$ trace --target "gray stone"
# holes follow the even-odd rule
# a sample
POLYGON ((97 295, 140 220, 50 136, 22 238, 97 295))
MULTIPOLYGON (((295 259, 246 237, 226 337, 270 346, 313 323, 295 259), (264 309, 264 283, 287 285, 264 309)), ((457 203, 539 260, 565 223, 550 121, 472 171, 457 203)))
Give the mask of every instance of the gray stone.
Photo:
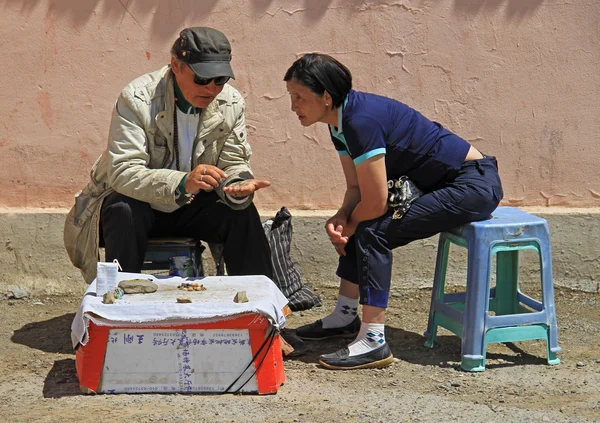
POLYGON ((12 297, 16 299, 21 299, 26 298, 28 297, 28 293, 26 290, 22 289, 16 289, 12 290, 12 297))
POLYGON ((118 287, 122 289, 125 294, 152 293, 156 292, 159 286, 150 280, 144 279, 131 279, 129 280, 124 280, 119 283, 118 287))
POLYGON ((188 296, 178 296, 177 299, 177 303, 192 303, 192 299, 188 296))
POLYGON ((238 291, 235 296, 233 300, 236 303, 244 303, 249 301, 246 294, 246 291, 238 291))
POLYGON ((101 301, 105 304, 114 304, 114 303, 116 300, 113 293, 108 293, 108 292, 103 295, 103 301, 101 301))

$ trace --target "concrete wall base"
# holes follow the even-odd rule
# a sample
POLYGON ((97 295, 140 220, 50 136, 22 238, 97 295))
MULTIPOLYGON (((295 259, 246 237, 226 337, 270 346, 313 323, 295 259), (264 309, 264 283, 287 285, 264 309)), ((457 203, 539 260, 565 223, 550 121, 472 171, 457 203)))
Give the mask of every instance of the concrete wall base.
MULTIPOLYGON (((0 293, 7 294, 18 288, 25 289, 32 295, 38 296, 50 294, 82 294, 87 287, 78 270, 72 266, 64 250, 62 232, 67 209, 5 209, 0 211, 0 293)), ((596 291, 600 280, 600 209, 540 208, 524 209, 547 219, 552 233, 553 265, 555 284, 579 290, 596 291)), ((309 211, 291 210, 294 229, 292 251, 292 258, 299 263, 304 282, 314 288, 338 286, 338 281, 335 275, 337 256, 330 244, 323 228, 325 221, 332 213, 328 211, 309 211)), ((394 255, 393 290, 417 287, 431 287, 437 247, 437 237, 415 242, 396 251, 394 255)), ((466 256, 462 248, 452 246, 448 284, 463 285, 466 277, 466 256)), ((522 269, 520 277, 524 284, 536 284, 539 280, 537 255, 525 251, 522 255, 522 269)), ((213 267, 209 255, 205 253, 208 271, 213 267)), ((262 215, 265 219, 275 214, 265 210, 262 215)))

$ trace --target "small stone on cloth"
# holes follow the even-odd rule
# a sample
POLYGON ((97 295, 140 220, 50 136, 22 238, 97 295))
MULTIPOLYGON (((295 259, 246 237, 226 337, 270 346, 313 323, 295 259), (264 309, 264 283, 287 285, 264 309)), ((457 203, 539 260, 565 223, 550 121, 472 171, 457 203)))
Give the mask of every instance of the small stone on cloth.
POLYGON ((114 304, 116 300, 111 292, 108 292, 103 295, 103 301, 101 301, 105 304, 114 304))
POLYGON ((236 303, 244 303, 249 301, 245 291, 238 291, 235 296, 233 300, 236 303))
POLYGON ((192 303, 192 299, 190 297, 186 296, 178 296, 177 299, 177 303, 192 303))
POLYGON ((106 304, 114 304, 116 301, 124 296, 124 290, 120 288, 116 288, 114 291, 108 292, 103 295, 103 303, 106 304))
POLYGON ((150 280, 144 279, 131 279, 121 281, 118 285, 126 294, 151 293, 156 292, 159 286, 150 280))

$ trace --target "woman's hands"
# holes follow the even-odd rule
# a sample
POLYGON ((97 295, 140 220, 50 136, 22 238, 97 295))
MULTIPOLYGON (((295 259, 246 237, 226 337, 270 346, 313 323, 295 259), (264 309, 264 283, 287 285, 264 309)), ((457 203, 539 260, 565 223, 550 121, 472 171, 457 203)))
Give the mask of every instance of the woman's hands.
POLYGON ((350 233, 351 229, 348 223, 348 219, 342 212, 338 211, 335 215, 328 219, 325 225, 325 229, 329 237, 331 242, 335 248, 337 253, 342 256, 346 256, 345 247, 349 238, 354 232, 350 233))

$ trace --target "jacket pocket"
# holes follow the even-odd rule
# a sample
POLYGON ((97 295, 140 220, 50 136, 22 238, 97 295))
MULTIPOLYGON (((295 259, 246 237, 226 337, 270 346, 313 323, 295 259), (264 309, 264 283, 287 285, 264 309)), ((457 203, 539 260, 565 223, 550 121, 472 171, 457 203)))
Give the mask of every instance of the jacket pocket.
POLYGON ((199 158, 199 162, 212 165, 216 165, 219 147, 217 142, 213 142, 209 144, 207 143, 199 158))
POLYGON ((167 164, 169 152, 167 144, 167 140, 160 130, 155 127, 148 131, 149 161, 149 168, 153 169, 157 169, 164 168, 167 164))
POLYGON ((165 136, 163 134, 157 127, 152 127, 148 132, 148 141, 150 145, 153 145, 159 147, 167 147, 167 140, 165 136))
POLYGON ((154 169, 160 169, 165 167, 169 163, 167 163, 168 150, 166 146, 159 146, 155 145, 150 149, 149 168, 154 169))
POLYGON ((98 209, 98 207, 102 204, 102 200, 114 190, 108 189, 100 193, 96 193, 92 194, 89 183, 81 192, 76 195, 73 219, 75 226, 82 227, 88 220, 98 209))
POLYGON ((236 139, 237 144, 241 145, 244 154, 248 159, 252 154, 252 149, 250 145, 247 141, 247 134, 244 132, 238 132, 234 131, 234 135, 236 139))
POLYGON ((107 182, 108 161, 106 152, 104 152, 95 162, 92 167, 90 173, 91 184, 88 185, 90 195, 95 196, 100 195, 103 191, 107 189, 107 182))

